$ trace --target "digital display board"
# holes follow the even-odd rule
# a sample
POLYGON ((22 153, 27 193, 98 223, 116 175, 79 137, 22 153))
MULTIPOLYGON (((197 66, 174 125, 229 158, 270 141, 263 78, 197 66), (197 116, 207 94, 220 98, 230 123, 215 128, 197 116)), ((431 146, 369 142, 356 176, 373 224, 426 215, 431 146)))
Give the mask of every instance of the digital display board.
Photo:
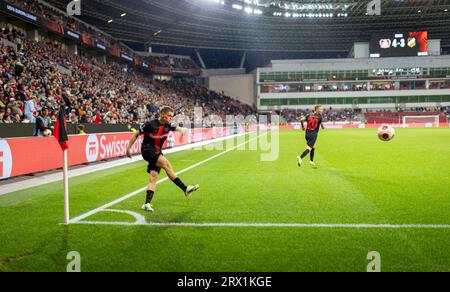
POLYGON ((6 7, 7 10, 12 13, 21 17, 23 17, 34 22, 36 22, 38 21, 38 17, 21 9, 9 4, 7 4, 6 7))
POLYGON ((82 39, 81 38, 81 36, 79 34, 67 29, 66 30, 66 35, 78 40, 82 39))
POLYGON ((428 32, 421 32, 396 32, 376 33, 372 35, 370 46, 370 57, 374 58, 383 57, 392 57, 415 56, 428 56, 428 32))
POLYGON ((126 60, 132 62, 134 61, 134 58, 129 56, 125 54, 121 54, 121 57, 126 60))

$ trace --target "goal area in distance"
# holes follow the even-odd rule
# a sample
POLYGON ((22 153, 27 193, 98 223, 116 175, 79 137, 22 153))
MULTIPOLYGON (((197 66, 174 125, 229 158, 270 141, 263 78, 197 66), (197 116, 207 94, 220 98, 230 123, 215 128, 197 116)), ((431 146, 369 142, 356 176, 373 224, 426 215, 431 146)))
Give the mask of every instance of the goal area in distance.
POLYGON ((418 115, 416 116, 404 116, 403 119, 403 126, 404 128, 411 127, 424 127, 422 126, 429 127, 439 127, 440 117, 439 115, 435 115, 425 116, 418 115))

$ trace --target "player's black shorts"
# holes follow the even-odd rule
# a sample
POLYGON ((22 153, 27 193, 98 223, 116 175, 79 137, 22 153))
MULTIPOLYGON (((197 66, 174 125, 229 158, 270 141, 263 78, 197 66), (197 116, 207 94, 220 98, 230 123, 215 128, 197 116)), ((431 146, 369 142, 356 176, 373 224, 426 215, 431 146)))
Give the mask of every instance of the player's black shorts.
POLYGON ((151 171, 155 171, 159 173, 160 173, 161 169, 161 168, 157 166, 157 162, 160 156, 164 154, 160 153, 156 153, 154 150, 150 149, 144 149, 144 148, 140 150, 142 151, 141 152, 143 159, 149 163, 147 168, 147 172, 150 173, 151 171))
POLYGON ((318 136, 318 133, 313 133, 314 132, 310 133, 306 133, 306 137, 307 145, 312 148, 313 147, 315 146, 318 136))

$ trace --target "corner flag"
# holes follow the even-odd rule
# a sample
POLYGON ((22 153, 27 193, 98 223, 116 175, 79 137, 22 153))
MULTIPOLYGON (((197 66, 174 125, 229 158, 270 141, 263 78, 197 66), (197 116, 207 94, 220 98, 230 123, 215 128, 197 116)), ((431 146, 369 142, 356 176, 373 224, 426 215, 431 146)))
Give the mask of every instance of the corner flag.
POLYGON ((63 171, 64 193, 64 206, 65 220, 65 224, 70 224, 69 205, 69 186, 68 163, 68 147, 69 149, 68 143, 67 126, 65 116, 65 110, 63 105, 61 105, 57 121, 55 125, 54 131, 54 135, 57 140, 58 141, 63 152, 63 171))
POLYGON ((60 145, 62 150, 64 151, 68 149, 68 137, 66 127, 67 125, 65 117, 65 110, 63 106, 61 106, 56 124, 55 123, 54 134, 55 138, 57 139, 60 145))

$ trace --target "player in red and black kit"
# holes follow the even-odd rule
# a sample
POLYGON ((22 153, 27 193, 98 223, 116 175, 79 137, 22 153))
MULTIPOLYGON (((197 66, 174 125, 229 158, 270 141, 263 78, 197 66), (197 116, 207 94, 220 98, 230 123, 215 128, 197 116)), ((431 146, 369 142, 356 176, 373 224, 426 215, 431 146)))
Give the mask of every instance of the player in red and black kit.
POLYGON ((147 171, 150 175, 150 180, 147 190, 147 194, 145 203, 142 207, 143 210, 153 212, 153 208, 151 204, 154 194, 159 173, 160 173, 161 169, 164 169, 169 179, 177 185, 185 194, 188 198, 191 194, 199 189, 199 185, 190 186, 186 186, 177 176, 173 170, 172 166, 169 161, 165 158, 162 152, 162 148, 168 137, 170 131, 176 131, 184 134, 184 129, 177 127, 172 127, 171 125, 174 115, 174 111, 169 107, 165 107, 161 109, 159 119, 144 123, 140 128, 133 136, 129 143, 127 151, 127 156, 131 158, 131 148, 138 138, 139 136, 144 135, 144 140, 141 149, 141 153, 143 157, 148 163, 147 171))
POLYGON ((305 131, 304 125, 304 121, 307 121, 306 136, 307 145, 307 149, 303 153, 302 155, 297 157, 298 162, 298 166, 301 167, 303 163, 303 158, 310 154, 310 165, 315 166, 314 158, 315 152, 315 146, 320 128, 324 129, 323 123, 323 119, 322 115, 325 109, 319 105, 315 107, 315 108, 314 113, 302 118, 301 121, 302 130, 305 131))

